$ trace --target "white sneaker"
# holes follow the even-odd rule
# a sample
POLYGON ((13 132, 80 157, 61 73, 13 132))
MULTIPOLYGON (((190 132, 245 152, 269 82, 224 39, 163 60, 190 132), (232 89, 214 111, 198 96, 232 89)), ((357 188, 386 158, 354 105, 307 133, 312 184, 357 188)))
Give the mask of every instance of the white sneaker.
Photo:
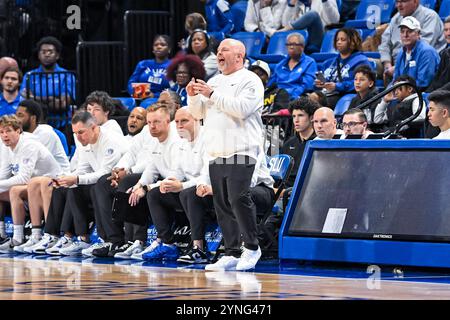
MULTIPOLYGON (((85 248, 81 251, 81 254, 84 256, 90 257, 93 257, 93 250, 100 248, 102 248, 105 244, 104 242, 96 242, 98 243, 90 244, 90 246, 85 248)), ((110 245, 109 243, 105 243, 108 245, 110 245)))
POLYGON ((144 260, 142 256, 145 254, 150 252, 157 248, 159 245, 160 247, 160 242, 159 242, 156 240, 155 240, 146 248, 142 251, 138 253, 133 254, 131 255, 131 259, 140 260, 144 260))
POLYGON ((217 262, 213 264, 209 264, 205 266, 205 270, 210 271, 225 271, 236 270, 236 265, 238 264, 239 260, 239 259, 233 256, 222 256, 217 262))
POLYGON ((254 269, 257 263, 261 256, 261 251, 259 246, 257 250, 250 250, 246 248, 244 248, 241 256, 237 265, 236 266, 236 270, 239 271, 246 271, 252 269, 254 269))
POLYGON ((128 249, 122 252, 119 252, 114 255, 114 258, 121 259, 131 259, 131 257, 132 255, 141 253, 144 250, 142 242, 140 240, 136 240, 128 249))
POLYGON ((27 242, 24 243, 18 246, 15 246, 13 250, 14 250, 15 253, 30 253, 32 252, 27 252, 26 249, 27 248, 31 247, 38 243, 40 240, 33 237, 30 237, 27 242))
POLYGON ((19 242, 16 240, 12 238, 10 238, 6 240, 0 245, 0 253, 10 253, 14 252, 14 247, 17 246, 21 245, 23 242, 19 242))
POLYGON ((26 249, 25 251, 30 253, 37 254, 46 254, 46 250, 53 247, 54 246, 58 243, 58 237, 45 233, 42 239, 35 245, 26 249))
POLYGON ((85 242, 81 240, 81 237, 78 237, 76 241, 73 242, 70 246, 60 249, 59 252, 61 255, 68 256, 72 256, 79 255, 83 252, 81 251, 88 248, 93 244, 85 242))
POLYGON ((60 250, 64 248, 66 248, 72 245, 73 244, 73 240, 72 239, 65 236, 64 236, 60 238, 59 238, 54 246, 45 250, 45 253, 51 255, 55 256, 59 256, 61 255, 60 250))

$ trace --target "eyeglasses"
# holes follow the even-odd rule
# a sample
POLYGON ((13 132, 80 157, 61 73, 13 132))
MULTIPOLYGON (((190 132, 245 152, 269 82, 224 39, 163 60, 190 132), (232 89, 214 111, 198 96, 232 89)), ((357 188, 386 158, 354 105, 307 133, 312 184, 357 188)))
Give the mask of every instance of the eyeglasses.
POLYGON ((352 128, 359 124, 363 124, 365 122, 352 122, 344 123, 344 122, 340 124, 340 128, 343 129, 346 127, 352 128))
POLYGON ((285 43, 286 48, 287 47, 292 46, 296 47, 294 46, 303 46, 303 44, 295 43, 285 43))
POLYGON ((190 73, 186 71, 178 71, 174 74, 181 75, 187 75, 190 73))

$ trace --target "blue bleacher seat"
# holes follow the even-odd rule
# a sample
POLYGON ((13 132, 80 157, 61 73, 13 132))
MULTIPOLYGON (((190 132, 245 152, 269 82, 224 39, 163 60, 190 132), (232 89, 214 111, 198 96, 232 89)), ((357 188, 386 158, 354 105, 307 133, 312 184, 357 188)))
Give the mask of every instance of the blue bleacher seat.
POLYGON ((337 56, 337 52, 334 47, 333 44, 335 35, 338 30, 339 29, 333 29, 326 32, 322 41, 320 52, 316 53, 312 53, 310 56, 318 62, 322 62, 331 58, 333 58, 337 56))
POLYGON ((434 10, 436 6, 436 0, 420 0, 420 4, 423 6, 428 8, 434 10))
POLYGON ((53 129, 58 136, 63 146, 65 152, 68 157, 69 155, 69 149, 67 139, 65 135, 59 130, 55 128, 53 128, 53 129))
POLYGON ((445 20, 446 17, 450 15, 450 0, 442 0, 439 11, 439 15, 442 20, 445 20))
POLYGON ((127 107, 130 111, 136 106, 136 102, 134 98, 130 97, 114 97, 113 99, 121 101, 122 104, 127 107))
POLYGON ((208 34, 209 36, 214 38, 219 42, 220 42, 225 39, 225 36, 223 32, 208 32, 208 34))
POLYGON ((231 13, 233 18, 234 27, 233 32, 239 32, 244 30, 244 23, 247 7, 247 1, 238 1, 233 4, 230 8, 231 13))
POLYGON ((342 117, 343 113, 348 110, 349 107, 352 99, 357 95, 355 94, 347 94, 345 95, 339 99, 335 107, 334 112, 335 116, 337 119, 342 117))
POLYGON ((386 23, 390 21, 390 18, 395 6, 395 0, 361 0, 357 10, 355 20, 348 20, 345 24, 346 27, 360 28, 362 29, 373 30, 376 24, 381 23, 386 23), (373 23, 373 26, 368 25, 373 23))
POLYGON ((140 105, 140 107, 145 108, 149 107, 149 106, 154 104, 156 103, 158 99, 156 98, 148 98, 144 100, 143 100, 140 105))
POLYGON ((231 38, 241 41, 245 46, 246 48, 246 52, 248 56, 253 57, 256 55, 260 54, 265 42, 265 36, 263 32, 238 32, 231 35, 231 38))
POLYGON ((269 41, 268 47, 266 53, 267 54, 261 54, 253 56, 258 59, 263 60, 269 63, 277 63, 287 56, 286 39, 289 34, 294 33, 298 33, 302 34, 305 40, 305 48, 308 40, 308 32, 305 30, 292 30, 290 31, 277 32, 272 35, 269 41))

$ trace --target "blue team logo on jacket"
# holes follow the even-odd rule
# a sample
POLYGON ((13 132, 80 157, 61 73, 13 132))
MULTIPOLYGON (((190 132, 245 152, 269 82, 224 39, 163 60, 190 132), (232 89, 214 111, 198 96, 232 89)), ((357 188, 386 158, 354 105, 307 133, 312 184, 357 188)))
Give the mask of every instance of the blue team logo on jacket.
POLYGON ((10 169, 13 175, 17 174, 19 172, 19 168, 20 168, 19 164, 10 164, 10 169))
POLYGON ((112 155, 114 153, 114 149, 110 148, 106 150, 106 155, 112 155))

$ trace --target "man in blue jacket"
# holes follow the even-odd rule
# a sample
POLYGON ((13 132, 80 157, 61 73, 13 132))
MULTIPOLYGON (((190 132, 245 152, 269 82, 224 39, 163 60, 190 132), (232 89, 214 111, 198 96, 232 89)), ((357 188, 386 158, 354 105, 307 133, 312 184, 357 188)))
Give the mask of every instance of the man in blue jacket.
POLYGON ((395 64, 394 79, 401 75, 408 75, 415 79, 418 87, 422 90, 424 90, 429 86, 435 75, 439 66, 440 58, 436 50, 427 43, 420 39, 421 24, 416 18, 410 16, 403 18, 403 19, 399 26, 400 30, 401 39, 403 46, 402 50, 399 53, 395 64))
POLYGON ((268 87, 274 83, 288 92, 292 101, 303 94, 313 89, 315 74, 317 70, 317 64, 312 58, 304 54, 305 43, 304 38, 300 33, 292 33, 287 36, 286 43, 288 54, 288 56, 276 65, 273 75, 269 82, 268 87))
POLYGON ((205 11, 207 23, 207 30, 210 32, 223 32, 225 36, 231 34, 234 28, 234 22, 233 24, 232 14, 230 10, 229 3, 225 0, 201 0, 201 2, 205 3, 205 11))

